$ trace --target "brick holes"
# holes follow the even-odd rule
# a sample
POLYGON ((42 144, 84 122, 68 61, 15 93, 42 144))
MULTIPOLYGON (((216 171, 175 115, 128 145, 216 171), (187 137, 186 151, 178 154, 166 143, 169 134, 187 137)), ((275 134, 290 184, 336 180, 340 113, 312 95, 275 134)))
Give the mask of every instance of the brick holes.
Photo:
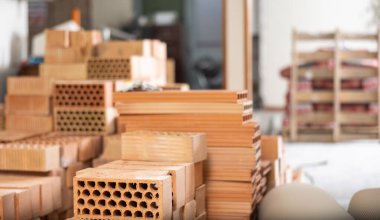
POLYGON ((125 59, 121 58, 118 59, 114 58, 93 58, 88 60, 88 71, 87 69, 89 79, 123 79, 128 80, 126 79, 131 79, 130 67, 130 63, 129 59, 125 59))
POLYGON ((94 84, 56 84, 54 94, 54 105, 60 107, 104 107, 105 103, 104 102, 105 98, 104 96, 105 92, 105 88, 104 84, 100 83, 94 84))
POLYGON ((76 212, 79 218, 88 219, 94 219, 118 217, 140 218, 159 219, 160 215, 159 199, 160 197, 160 185, 154 181, 140 182, 141 181, 133 182, 103 181, 89 180, 77 180, 74 188, 78 193, 75 194, 75 201, 77 201, 76 212))
POLYGON ((55 120, 56 130, 62 132, 66 133, 85 134, 101 134, 106 132, 105 123, 106 119, 104 110, 95 110, 89 109, 87 110, 83 109, 77 110, 73 109, 67 110, 57 109, 55 112, 55 120))

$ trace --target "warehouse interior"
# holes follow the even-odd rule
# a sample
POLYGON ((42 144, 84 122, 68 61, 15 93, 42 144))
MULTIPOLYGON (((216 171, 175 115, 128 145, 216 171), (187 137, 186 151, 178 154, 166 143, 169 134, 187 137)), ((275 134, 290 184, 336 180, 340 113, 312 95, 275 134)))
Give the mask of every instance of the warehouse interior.
POLYGON ((378 159, 380 154, 380 0, 100 0, 0 0, 0 220, 123 219, 179 219, 183 220, 224 219, 248 220, 297 219, 380 219, 380 172, 378 159))

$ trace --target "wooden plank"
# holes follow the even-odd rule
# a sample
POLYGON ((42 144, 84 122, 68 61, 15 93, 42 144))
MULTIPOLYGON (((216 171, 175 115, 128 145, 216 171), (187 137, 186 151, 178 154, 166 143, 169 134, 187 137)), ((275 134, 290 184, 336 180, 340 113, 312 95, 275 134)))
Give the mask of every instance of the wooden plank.
POLYGON ((298 122, 303 123, 309 123, 316 122, 320 123, 325 122, 330 122, 334 121, 334 117, 333 113, 329 113, 321 112, 319 113, 315 113, 299 114, 298 117, 298 122))
POLYGON ((340 141, 347 141, 354 140, 358 140, 363 139, 361 140, 374 139, 378 139, 378 134, 341 134, 341 136, 339 138, 340 141))
POLYGON ((310 103, 308 102, 318 103, 333 102, 334 100, 334 93, 330 91, 314 91, 312 92, 298 92, 296 95, 296 100, 299 102, 305 102, 310 103))
POLYGON ((319 61, 332 60, 334 57, 334 51, 318 51, 314 52, 301 52, 297 53, 297 60, 300 62, 314 62, 319 61))
POLYGON ((351 126, 342 126, 342 132, 348 134, 377 134, 378 132, 378 126, 360 126, 355 125, 351 126))
POLYGON ((340 51, 341 55, 341 59, 343 60, 358 59, 376 59, 377 57, 377 52, 361 51, 340 51))
POLYGON ((377 41, 378 39, 378 35, 376 34, 364 34, 348 33, 342 33, 341 35, 341 39, 344 40, 353 40, 366 41, 364 40, 373 41, 377 41))
POLYGON ((374 115, 366 113, 351 113, 341 112, 339 122, 342 124, 362 124, 360 125, 367 124, 373 124, 377 122, 377 115, 374 115))
POLYGON ((335 35, 334 33, 312 33, 298 32, 296 35, 295 39, 301 41, 312 41, 329 40, 333 40, 335 35))
POLYGON ((360 79, 368 77, 376 77, 378 73, 377 68, 361 67, 355 67, 343 66, 341 69, 341 78, 344 79, 360 79))
POLYGON ((339 136, 340 136, 340 119, 341 105, 339 97, 340 97, 341 91, 341 63, 342 55, 340 50, 338 48, 340 47, 339 43, 340 43, 341 36, 339 31, 337 31, 335 37, 335 44, 334 65, 334 82, 333 80, 334 86, 334 101, 333 106, 334 120, 333 137, 334 141, 337 141, 339 136))
POLYGON ((306 135, 308 134, 299 134, 297 141, 304 142, 332 142, 333 140, 333 135, 331 134, 312 134, 306 135))
POLYGON ((304 78, 305 79, 332 79, 334 75, 332 74, 334 74, 332 69, 325 67, 314 67, 310 68, 298 68, 298 78, 300 79, 304 78))
POLYGON ((297 139, 297 127, 298 123, 297 116, 297 86, 298 74, 298 61, 296 52, 297 48, 296 40, 297 38, 297 34, 296 30, 293 30, 292 37, 292 62, 290 90, 290 139, 294 141, 297 139))
POLYGON ((340 95, 339 94, 339 99, 340 103, 362 103, 377 102, 378 100, 378 94, 377 92, 367 91, 342 91, 340 95))

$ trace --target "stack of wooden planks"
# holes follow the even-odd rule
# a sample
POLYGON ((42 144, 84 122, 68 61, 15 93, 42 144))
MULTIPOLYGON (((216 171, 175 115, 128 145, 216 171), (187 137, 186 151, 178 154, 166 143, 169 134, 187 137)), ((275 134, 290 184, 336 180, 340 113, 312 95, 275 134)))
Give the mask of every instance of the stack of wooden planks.
POLYGON ((207 219, 248 219, 258 203, 262 193, 260 187, 261 183, 260 160, 260 134, 259 127, 252 119, 252 103, 248 100, 246 92, 220 91, 190 91, 186 92, 174 91, 164 91, 162 92, 118 92, 114 94, 114 101, 119 114, 118 126, 120 130, 129 132, 136 131, 184 132, 198 132, 205 133, 207 137, 207 147, 208 159, 205 165, 207 190, 207 219))

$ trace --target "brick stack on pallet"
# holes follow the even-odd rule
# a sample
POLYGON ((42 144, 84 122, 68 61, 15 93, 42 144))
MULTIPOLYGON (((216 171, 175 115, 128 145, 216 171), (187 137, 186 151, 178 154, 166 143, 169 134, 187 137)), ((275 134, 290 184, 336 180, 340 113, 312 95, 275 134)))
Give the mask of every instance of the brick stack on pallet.
MULTIPOLYGON (((73 216, 73 183, 72 181, 76 171, 90 167, 93 159, 99 156, 101 152, 101 136, 70 136, 51 133, 19 141, 0 145, 0 179, 6 176, 5 180, 8 180, 8 176, 19 179, 27 177, 34 180, 36 187, 44 182, 39 180, 48 179, 55 176, 60 186, 52 185, 57 192, 45 191, 50 189, 42 189, 41 195, 35 195, 37 200, 41 196, 46 197, 46 193, 54 199, 59 200, 59 206, 54 206, 55 208, 48 211, 44 211, 39 217, 47 216, 51 219, 65 219, 73 216)), ((19 206, 21 211, 28 210, 23 206, 19 206)), ((10 184, 17 184, 13 180, 10 184)), ((45 203, 52 204, 51 200, 45 203)), ((32 219, 30 218, 20 218, 23 219, 32 219)), ((43 203, 47 207, 51 207, 43 203)))
POLYGON ((294 141, 340 141, 360 139, 380 139, 380 113, 379 109, 380 97, 380 90, 379 81, 380 77, 379 64, 379 34, 346 34, 338 31, 334 33, 320 34, 293 33, 293 59, 291 67, 282 71, 282 75, 289 80, 289 93, 287 99, 287 117, 285 122, 286 134, 294 141), (304 51, 305 46, 309 46, 316 42, 333 43, 335 48, 304 51), (347 49, 350 45, 354 48, 359 43, 365 49, 347 49), (375 43, 376 49, 372 50, 375 43), (345 44, 345 48, 340 47, 345 44))
POLYGON ((5 98, 6 126, 6 130, 11 131, 42 133, 53 131, 52 102, 52 91, 50 81, 39 77, 8 77, 7 86, 7 94, 5 98))
POLYGON ((157 40, 135 40, 133 41, 112 41, 99 44, 96 48, 96 56, 88 60, 88 79, 98 79, 140 81, 162 85, 166 84, 166 63, 167 57, 166 44, 157 40))
POLYGON ((40 76, 51 79, 68 80, 82 80, 87 79, 87 69, 86 60, 93 55, 93 47, 102 41, 101 33, 98 31, 78 31, 74 32, 59 30, 46 30, 45 33, 45 50, 44 63, 40 65, 40 76))
POLYGON ((208 158, 205 165, 207 190, 207 213, 208 219, 248 219, 251 215, 260 199, 262 192, 259 187, 261 182, 260 161, 260 134, 259 127, 252 119, 252 104, 247 98, 247 92, 217 91, 191 91, 187 92, 166 91, 162 92, 118 92, 114 94, 114 99, 119 115, 118 128, 127 132, 145 130, 167 132, 201 132, 207 135, 208 158))
POLYGON ((112 101, 113 83, 108 81, 56 81, 54 87, 54 113, 55 131, 61 133, 78 135, 82 134, 91 135, 105 135, 115 133, 115 122, 116 114, 115 110, 112 106, 112 101))
POLYGON ((141 132, 128 132, 122 134, 122 160, 111 162, 92 169, 88 169, 78 172, 74 180, 74 191, 75 217, 80 218, 135 218, 178 219, 190 220, 197 219, 206 219, 206 187, 203 181, 203 162, 207 156, 205 135, 193 133, 141 132))

